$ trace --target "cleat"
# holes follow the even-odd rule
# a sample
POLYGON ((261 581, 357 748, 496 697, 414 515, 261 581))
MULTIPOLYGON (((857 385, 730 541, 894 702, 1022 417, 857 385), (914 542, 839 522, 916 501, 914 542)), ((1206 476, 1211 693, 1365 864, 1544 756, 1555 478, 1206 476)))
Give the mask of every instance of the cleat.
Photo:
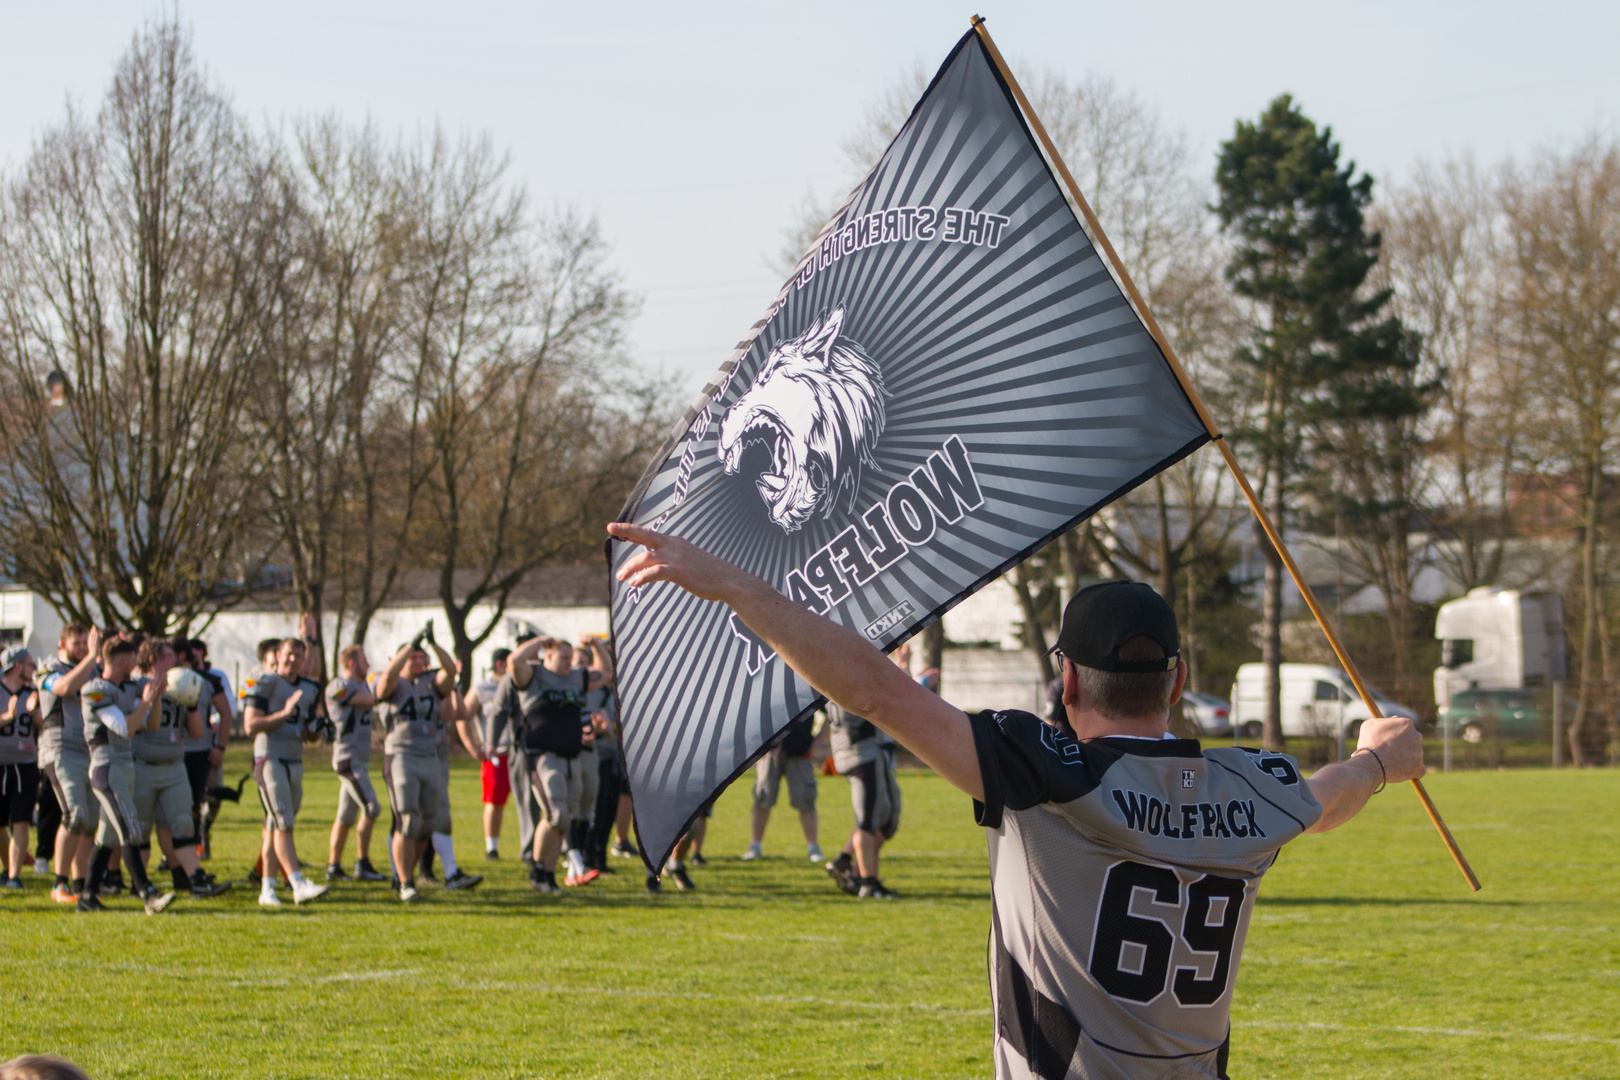
POLYGON ((807 850, 808 859, 813 862, 822 862, 824 857, 819 845, 815 843, 810 843, 807 850))
POLYGON ((760 842, 752 842, 748 848, 740 857, 744 861, 754 861, 763 858, 762 845, 760 842))
POLYGON ((146 915, 156 915, 167 909, 178 896, 174 892, 158 894, 154 887, 143 900, 146 915))
POLYGON ((634 844, 626 840, 616 840, 611 849, 612 855, 625 858, 639 857, 640 852, 634 844))
POLYGON ((77 912, 82 913, 103 912, 108 910, 97 895, 93 895, 80 897, 75 901, 77 912))
POLYGON ((458 869, 455 874, 448 876, 445 880, 444 885, 447 890, 464 890, 474 888, 484 880, 483 875, 470 875, 458 869))
POLYGON ((153 871, 155 873, 160 873, 167 872, 169 868, 167 857, 165 856, 159 860, 153 871))
POLYGON ((692 864, 700 868, 704 868, 708 866, 706 858, 699 852, 694 851, 690 854, 689 858, 692 864))
POLYGON ((327 886, 305 880, 294 884, 293 889, 294 903, 300 905, 324 896, 329 890, 327 886))
POLYGON ((687 872, 684 865, 680 863, 673 863, 667 869, 668 874, 675 882, 678 891, 695 891, 695 886, 687 872))
POLYGON ((540 879, 531 879, 531 887, 535 892, 543 894, 554 894, 561 891, 554 881, 542 878, 540 879))
POLYGON ((357 860, 354 876, 356 880, 364 882, 379 882, 385 880, 385 876, 376 871, 368 860, 357 860))
POLYGON ((262 883, 262 876, 257 870, 250 868, 247 874, 247 881, 251 887, 259 887, 262 883))
POLYGON ((858 894, 860 890, 860 882, 853 869, 851 857, 846 854, 840 854, 836 859, 825 864, 825 869, 832 877, 841 891, 853 896, 858 894))
POLYGON ((34 873, 37 875, 47 875, 51 873, 51 868, 49 860, 42 858, 37 858, 34 863, 34 873))
POLYGON ((650 895, 661 895, 662 889, 660 877, 656 874, 648 873, 646 877, 646 892, 650 895))
POLYGON ((600 871, 593 869, 588 869, 578 874, 571 872, 565 877, 564 885, 571 887, 577 887, 589 884, 600 876, 600 871))
POLYGON ((875 899, 894 900, 900 898, 900 894, 884 886, 880 880, 872 879, 871 881, 865 882, 861 885, 858 894, 859 899, 875 899))
POLYGON ((486 850, 485 857, 486 861, 498 861, 500 857, 497 850, 486 850))
POLYGON ((274 891, 261 891, 258 901, 259 906, 270 908, 278 908, 283 906, 279 898, 274 891))
POLYGON ((418 900, 421 895, 413 885, 403 885, 398 891, 399 898, 403 902, 409 903, 418 900))
POLYGON ((11 877, 3 880, 0 884, 0 888, 10 891, 21 891, 25 887, 19 877, 11 877))
POLYGON ((116 877, 110 876, 105 879, 100 888, 100 895, 106 897, 119 895, 124 891, 125 886, 121 875, 116 877))
POLYGON ((79 897, 64 885, 53 886, 50 895, 51 900, 59 904, 75 904, 79 903, 79 897))
POLYGON ((326 868, 325 875, 325 880, 330 882, 335 881, 348 881, 355 880, 338 864, 331 864, 326 868))
POLYGON ((204 879, 195 877, 189 891, 192 899, 207 899, 217 897, 232 890, 232 882, 220 882, 204 879))

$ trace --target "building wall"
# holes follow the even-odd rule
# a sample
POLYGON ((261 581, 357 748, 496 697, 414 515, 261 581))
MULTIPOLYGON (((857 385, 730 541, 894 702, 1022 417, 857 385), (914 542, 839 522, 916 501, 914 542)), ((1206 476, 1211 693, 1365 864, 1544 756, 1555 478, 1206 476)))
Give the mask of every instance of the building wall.
MULTIPOLYGON (((255 646, 262 638, 291 636, 297 633, 297 615, 291 612, 233 611, 220 614, 200 636, 209 642, 211 659, 237 683, 241 673, 256 669, 255 646)), ((605 606, 558 608, 510 607, 489 639, 474 651, 474 678, 482 678, 491 668, 491 655, 496 648, 512 646, 518 633, 528 624, 548 635, 576 640, 583 634, 607 634, 608 618, 605 606)), ((385 607, 373 619, 364 643, 372 668, 379 668, 432 618, 439 643, 449 650, 450 637, 442 609, 436 605, 385 607)), ((330 663, 332 641, 349 642, 350 634, 340 633, 334 618, 326 617, 323 628, 330 663)), ((469 630, 475 634, 486 625, 494 610, 490 606, 475 608, 469 620, 469 630)))
MULTIPOLYGON (((988 708, 1044 709, 1038 665, 1030 652, 1019 647, 1014 631, 1021 622, 1015 595, 1007 583, 997 580, 946 615, 946 636, 953 641, 995 641, 1001 648, 947 649, 944 664, 944 697, 968 712, 988 708)), ((220 613, 199 635, 209 643, 211 659, 238 687, 243 674, 256 669, 255 645, 264 638, 296 635, 298 615, 291 611, 232 611, 220 613)), ((501 624, 474 653, 475 678, 482 678, 490 670, 493 649, 512 646, 518 633, 530 624, 544 634, 576 640, 583 634, 607 634, 609 626, 606 606, 576 607, 515 607, 502 614, 501 624)), ((20 629, 29 648, 38 658, 54 655, 62 622, 44 600, 24 588, 0 588, 0 629, 20 629)), ((384 608, 373 618, 365 644, 372 667, 380 667, 431 618, 442 644, 449 640, 442 610, 436 604, 384 608)), ((350 640, 329 616, 322 630, 328 642, 350 640)), ((477 633, 487 623, 493 608, 475 609, 469 628, 477 633)))

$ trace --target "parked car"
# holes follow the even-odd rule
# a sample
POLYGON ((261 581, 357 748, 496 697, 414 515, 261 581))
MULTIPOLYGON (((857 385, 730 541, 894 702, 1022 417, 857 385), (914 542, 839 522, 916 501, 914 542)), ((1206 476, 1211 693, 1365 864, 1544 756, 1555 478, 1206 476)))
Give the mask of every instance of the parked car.
POLYGON ((1183 714, 1196 725, 1202 736, 1230 736, 1232 732, 1229 702, 1215 695, 1192 691, 1182 691, 1183 714))
MULTIPOLYGON (((1286 663, 1281 665, 1281 718, 1284 737, 1302 737, 1336 733, 1342 723, 1347 743, 1353 743, 1361 723, 1371 715, 1347 676, 1341 670, 1327 665, 1286 663)), ((1233 688, 1231 721, 1242 738, 1253 741, 1261 736, 1268 685, 1267 666, 1258 662, 1241 665, 1233 688)), ((1417 711, 1396 703, 1374 687, 1368 687, 1384 716, 1400 716, 1419 722, 1417 711)))
POLYGON ((1488 738, 1528 739, 1543 736, 1546 718, 1534 691, 1527 689, 1499 689, 1495 690, 1465 690, 1454 693, 1449 704, 1440 711, 1439 723, 1450 727, 1451 734, 1471 743, 1479 743, 1488 738))

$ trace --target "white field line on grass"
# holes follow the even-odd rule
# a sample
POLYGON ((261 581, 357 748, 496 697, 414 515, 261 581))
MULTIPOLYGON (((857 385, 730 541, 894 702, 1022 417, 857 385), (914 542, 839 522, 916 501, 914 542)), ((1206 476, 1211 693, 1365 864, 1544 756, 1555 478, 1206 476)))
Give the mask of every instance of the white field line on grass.
POLYGON ((691 992, 644 990, 587 986, 569 986, 530 982, 483 981, 469 982, 457 979, 441 980, 459 989, 536 992, 563 995, 588 995, 667 1000, 709 1001, 722 1003, 795 1006, 811 1005, 872 1010, 891 1010, 898 1007, 944 1015, 963 1016, 989 1016, 991 1009, 967 1009, 920 1002, 867 1002, 829 999, 809 996, 765 995, 732 995, 691 992))
POLYGON ((310 985, 381 980, 397 978, 420 974, 420 969, 399 969, 367 972, 341 973, 333 975, 310 977, 272 977, 226 980, 223 985, 239 987, 253 987, 282 988, 297 985, 310 985))
POLYGON ((1576 1044, 1620 1045, 1620 1038, 1548 1033, 1500 1032, 1430 1027, 1379 1025, 1350 1025, 1316 1022, 1301 1023, 1263 1020, 1233 1020, 1231 1026, 1287 1030, 1310 1030, 1358 1033, 1395 1032, 1407 1034, 1432 1035, 1512 1041, 1533 1041, 1576 1044))

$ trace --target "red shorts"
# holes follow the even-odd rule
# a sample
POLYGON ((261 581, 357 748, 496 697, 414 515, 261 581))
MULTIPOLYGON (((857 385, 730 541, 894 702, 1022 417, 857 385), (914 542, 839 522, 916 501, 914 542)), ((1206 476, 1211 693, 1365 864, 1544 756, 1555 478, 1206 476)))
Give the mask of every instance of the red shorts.
POLYGON ((482 801, 486 804, 506 806, 510 795, 510 779, 507 754, 498 755, 496 762, 484 761, 481 766, 482 788, 482 801))

